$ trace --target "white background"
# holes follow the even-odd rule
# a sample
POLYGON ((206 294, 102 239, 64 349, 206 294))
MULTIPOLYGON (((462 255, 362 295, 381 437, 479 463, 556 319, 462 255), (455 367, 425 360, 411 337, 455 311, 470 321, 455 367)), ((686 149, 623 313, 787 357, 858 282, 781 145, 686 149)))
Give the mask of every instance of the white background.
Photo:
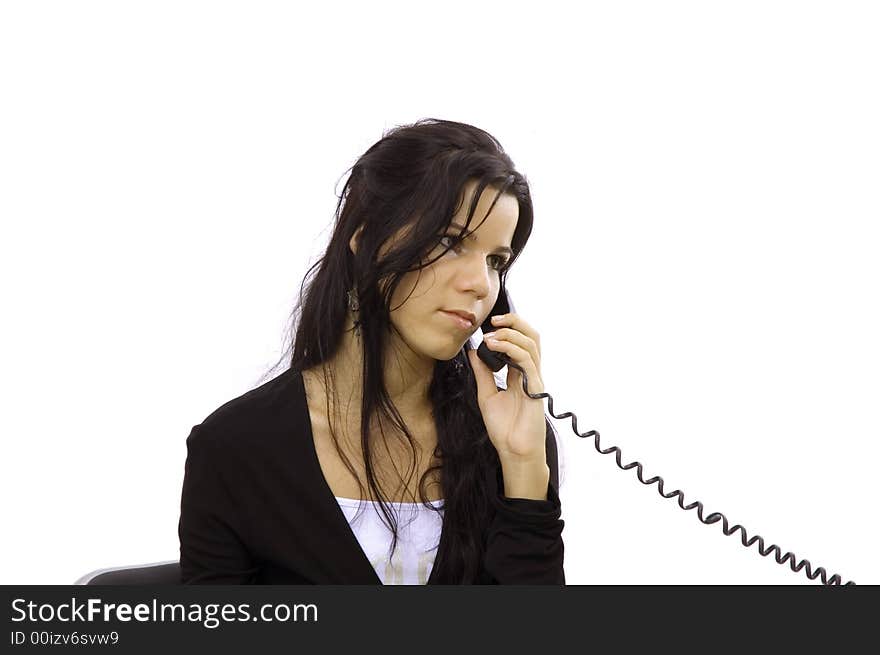
MULTIPOLYGON (((189 430, 221 404, 251 389, 282 353, 288 318, 306 270, 324 250, 345 171, 388 128, 431 116, 469 122, 496 135, 531 184, 535 208, 533 236, 508 281, 518 312, 541 332, 544 382, 559 412, 577 412, 580 432, 599 429, 603 448, 614 445, 684 495, 802 558, 861 585, 879 582, 876 463, 880 450, 880 335, 878 234, 880 13, 872 2, 382 2, 352 3, 176 2, 8 2, 0 10, 0 211, 2 218, 2 414, 0 583, 68 584, 93 569, 177 559, 180 491, 189 430)), ((554 422, 562 441, 565 568, 568 584, 820 584, 729 536, 620 469, 562 419, 554 422)))

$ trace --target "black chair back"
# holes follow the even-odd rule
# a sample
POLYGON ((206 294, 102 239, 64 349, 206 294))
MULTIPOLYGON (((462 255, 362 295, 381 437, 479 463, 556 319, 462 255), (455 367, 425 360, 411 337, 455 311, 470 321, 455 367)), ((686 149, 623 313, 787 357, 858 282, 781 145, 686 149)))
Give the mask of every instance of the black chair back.
POLYGON ((92 585, 181 585, 181 574, 179 561, 165 561, 151 564, 147 564, 99 569, 91 572, 83 576, 73 584, 92 585))

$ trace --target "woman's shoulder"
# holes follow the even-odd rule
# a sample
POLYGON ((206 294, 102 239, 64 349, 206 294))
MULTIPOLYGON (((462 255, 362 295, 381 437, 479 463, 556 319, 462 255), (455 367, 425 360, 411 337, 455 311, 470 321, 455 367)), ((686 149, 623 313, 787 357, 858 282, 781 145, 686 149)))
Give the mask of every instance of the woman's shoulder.
POLYGON ((304 428, 303 418, 308 420, 307 407, 302 392, 301 374, 293 369, 289 369, 279 375, 240 395, 223 403, 207 415, 201 422, 194 426, 187 440, 187 445, 208 449, 216 453, 225 453, 240 457, 247 457, 259 454, 269 454, 284 443, 289 442, 298 429, 304 428), (307 410, 303 417, 303 406, 307 410))

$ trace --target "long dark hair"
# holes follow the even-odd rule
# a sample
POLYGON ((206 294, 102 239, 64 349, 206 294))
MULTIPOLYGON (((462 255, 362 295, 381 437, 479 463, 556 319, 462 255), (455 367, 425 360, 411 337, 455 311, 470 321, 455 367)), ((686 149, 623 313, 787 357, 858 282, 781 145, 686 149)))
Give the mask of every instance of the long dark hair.
MULTIPOLYGON (((296 331, 291 354, 282 354, 282 361, 289 357, 291 369, 301 371, 316 366, 333 356, 342 341, 348 310, 346 291, 356 288, 359 305, 359 324, 364 356, 361 419, 361 438, 367 481, 393 534, 391 553, 397 547, 397 522, 375 480, 368 437, 373 413, 379 411, 402 431, 415 453, 412 435, 387 394, 383 378, 384 351, 390 329, 390 300, 403 274, 427 267, 426 255, 434 251, 462 203, 465 182, 477 182, 467 218, 468 231, 479 198, 487 184, 498 190, 492 205, 503 192, 516 196, 520 210, 511 246, 513 256, 500 272, 500 289, 504 288, 507 273, 525 246, 532 230, 533 212, 529 186, 497 140, 486 131, 464 123, 430 118, 390 129, 357 160, 338 200, 333 233, 324 255, 308 270, 301 287, 300 299, 292 313, 291 329, 296 331), (407 225, 411 229, 377 262, 377 254, 389 238, 407 225), (362 225, 355 254, 349 248, 351 238, 362 225)), ((429 468, 419 480, 419 498, 426 507, 437 510, 426 500, 425 480, 439 468, 444 500, 444 528, 448 542, 436 556, 434 567, 444 567, 444 578, 467 584, 476 582, 483 553, 483 536, 492 510, 486 480, 497 475, 501 464, 487 434, 477 402, 476 382, 465 351, 472 348, 469 340, 450 361, 437 360, 428 393, 434 409, 438 440, 434 455, 441 463, 429 468)), ((340 449, 334 433, 335 447, 364 492, 355 471, 340 449)), ((460 237, 442 253, 458 244, 460 237)))

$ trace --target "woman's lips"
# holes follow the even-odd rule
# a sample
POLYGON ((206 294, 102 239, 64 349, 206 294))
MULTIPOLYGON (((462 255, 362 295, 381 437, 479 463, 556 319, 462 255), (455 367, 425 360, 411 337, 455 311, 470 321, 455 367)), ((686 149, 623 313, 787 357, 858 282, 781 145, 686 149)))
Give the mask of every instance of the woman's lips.
POLYGON ((440 310, 440 312, 450 318, 453 323, 463 330, 467 330, 469 331, 473 329, 473 326, 469 320, 462 317, 457 314, 450 312, 440 310))

